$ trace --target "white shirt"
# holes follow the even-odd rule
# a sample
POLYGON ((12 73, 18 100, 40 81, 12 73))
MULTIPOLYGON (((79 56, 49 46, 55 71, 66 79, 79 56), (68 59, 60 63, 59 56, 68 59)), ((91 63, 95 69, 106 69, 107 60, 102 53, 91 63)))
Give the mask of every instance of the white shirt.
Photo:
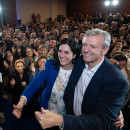
POLYGON ((83 71, 81 76, 80 77, 80 78, 75 88, 74 101, 73 107, 75 115, 77 115, 77 116, 82 114, 81 112, 81 108, 84 94, 88 86, 88 85, 90 82, 93 76, 101 65, 103 63, 104 59, 103 57, 103 59, 99 64, 92 68, 93 69, 88 70, 88 66, 86 63, 85 66, 86 66, 83 71))
POLYGON ((51 95, 48 103, 48 109, 54 112, 55 113, 61 114, 65 114, 66 112, 64 101, 63 99, 64 93, 65 90, 71 74, 72 70, 65 70, 60 67, 60 69, 57 77, 52 89, 51 95))

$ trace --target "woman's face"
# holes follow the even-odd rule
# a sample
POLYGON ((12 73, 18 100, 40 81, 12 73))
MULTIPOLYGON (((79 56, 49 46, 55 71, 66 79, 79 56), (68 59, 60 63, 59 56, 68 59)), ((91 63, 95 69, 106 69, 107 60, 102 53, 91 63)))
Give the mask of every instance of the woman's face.
POLYGON ((127 63, 126 61, 119 61, 120 70, 122 70, 125 66, 127 63))
POLYGON ((43 58, 39 60, 38 63, 39 68, 44 68, 45 66, 46 60, 47 59, 43 58))
POLYGON ((7 59, 9 62, 13 61, 13 55, 11 53, 7 53, 7 59))
POLYGON ((33 56, 33 52, 32 49, 28 48, 26 50, 26 54, 28 57, 32 57, 33 56))
POLYGON ((72 69, 72 64, 73 66, 72 61, 74 59, 76 55, 74 55, 70 48, 68 44, 62 44, 59 48, 58 53, 58 57, 62 68, 67 70, 72 69))
POLYGON ((24 69, 24 67, 23 63, 20 62, 16 64, 15 68, 19 73, 23 73, 24 69))
POLYGON ((39 51, 41 55, 45 56, 47 53, 47 49, 45 48, 41 48, 39 51))

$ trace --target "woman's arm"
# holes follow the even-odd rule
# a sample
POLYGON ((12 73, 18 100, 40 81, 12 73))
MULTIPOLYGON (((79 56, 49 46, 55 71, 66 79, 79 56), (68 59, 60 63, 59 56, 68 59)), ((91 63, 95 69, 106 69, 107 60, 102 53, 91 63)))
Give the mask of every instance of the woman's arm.
POLYGON ((26 99, 26 98, 22 96, 19 101, 17 105, 13 105, 14 110, 13 110, 12 114, 13 112, 13 116, 14 114, 17 118, 21 118, 22 110, 24 106, 25 105, 27 100, 26 99))

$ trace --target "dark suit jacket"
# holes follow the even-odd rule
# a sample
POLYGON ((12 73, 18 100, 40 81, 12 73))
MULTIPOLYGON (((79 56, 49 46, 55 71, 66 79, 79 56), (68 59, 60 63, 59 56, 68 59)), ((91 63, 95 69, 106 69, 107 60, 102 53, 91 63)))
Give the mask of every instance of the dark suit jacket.
POLYGON ((123 106, 126 94, 128 91, 128 85, 123 74, 122 75, 121 71, 112 64, 105 58, 104 61, 92 78, 85 92, 83 99, 82 105, 81 107, 82 115, 78 116, 74 116, 73 106, 74 98, 74 93, 75 87, 82 73, 85 66, 85 65, 81 56, 75 64, 74 68, 73 70, 64 95, 64 100, 67 114, 69 115, 63 115, 64 123, 64 130, 110 130, 115 129, 113 123, 117 118, 119 113, 119 112, 123 106))

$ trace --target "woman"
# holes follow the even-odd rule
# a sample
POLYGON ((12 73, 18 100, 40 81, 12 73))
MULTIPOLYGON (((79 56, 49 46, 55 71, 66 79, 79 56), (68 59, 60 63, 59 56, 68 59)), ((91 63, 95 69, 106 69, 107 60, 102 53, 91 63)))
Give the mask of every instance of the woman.
POLYGON ((43 83, 47 82, 46 88, 45 89, 42 94, 42 97, 40 107, 43 107, 52 111, 59 114, 65 114, 66 111, 63 99, 64 92, 65 90, 74 65, 74 61, 76 60, 80 53, 78 44, 72 39, 63 39, 59 45, 58 52, 58 58, 56 61, 50 60, 47 61, 46 66, 46 70, 42 71, 29 85, 25 90, 22 95, 17 105, 14 105, 14 107, 13 114, 18 118, 22 117, 21 116, 21 112, 25 103, 29 101, 31 97, 40 87, 43 83))
POLYGON ((129 85, 130 83, 130 72, 127 66, 128 58, 127 60, 127 55, 123 52, 121 50, 121 52, 113 57, 113 59, 117 60, 119 63, 119 68, 125 76, 128 82, 129 85))
MULTIPOLYGON (((78 44, 72 39, 65 39, 63 40, 62 40, 58 50, 58 57, 60 57, 55 59, 57 60, 48 60, 46 64, 46 70, 42 71, 29 85, 23 93, 18 104, 15 106, 14 104, 14 110, 13 112, 16 117, 20 118, 21 116, 21 111, 23 108, 24 104, 30 100, 30 99, 42 85, 42 84, 47 83, 46 85, 46 89, 43 91, 41 101, 40 107, 42 107, 42 106, 47 109, 48 107, 51 111, 52 109, 51 105, 56 107, 57 104, 56 103, 59 98, 62 98, 62 107, 58 107, 58 113, 62 113, 65 112, 65 107, 63 103, 63 97, 64 91, 70 76, 74 63, 74 62, 78 57, 80 53, 78 44), (54 95, 60 95, 59 97, 55 97, 54 95)), ((57 110, 52 110, 55 111, 57 110)))
POLYGON ((12 74, 12 76, 10 80, 10 86, 14 95, 13 103, 17 104, 19 98, 21 94, 28 84, 29 82, 29 76, 27 72, 27 70, 26 72, 24 68, 24 64, 23 60, 19 59, 21 60, 16 60, 14 64, 15 68, 15 70, 12 74))
POLYGON ((6 60, 5 62, 4 60, 4 65, 8 71, 9 76, 11 76, 14 71, 14 60, 15 62, 13 55, 14 54, 10 51, 7 51, 5 56, 6 60))
POLYGON ((31 67, 31 74, 29 76, 29 82, 30 82, 43 70, 45 70, 46 57, 44 56, 40 56, 38 59, 37 63, 37 67, 36 68, 32 62, 31 67))
POLYGON ((14 71, 15 70, 14 63, 15 62, 13 54, 11 51, 7 51, 5 57, 5 61, 3 63, 5 67, 8 74, 5 76, 3 85, 6 86, 5 91, 9 92, 10 91, 8 86, 9 82, 10 77, 11 79, 12 74, 14 71))

